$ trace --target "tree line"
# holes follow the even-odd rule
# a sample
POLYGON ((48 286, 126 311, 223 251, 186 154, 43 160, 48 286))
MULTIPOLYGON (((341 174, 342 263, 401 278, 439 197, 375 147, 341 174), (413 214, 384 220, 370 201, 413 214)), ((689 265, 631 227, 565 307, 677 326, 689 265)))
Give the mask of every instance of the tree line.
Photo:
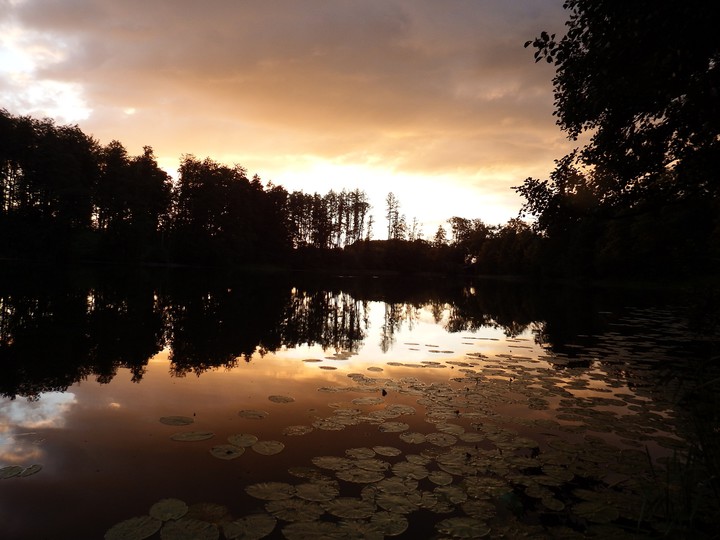
POLYGON ((57 125, 51 120, 17 116, 0 109, 0 257, 18 259, 151 262, 219 266, 260 263, 353 270, 456 271, 472 267, 487 272, 516 272, 528 267, 532 231, 518 219, 502 227, 488 227, 482 221, 455 217, 447 221, 453 233, 450 239, 441 225, 433 239, 424 239, 417 217, 408 224, 397 197, 390 192, 386 200, 387 240, 373 240, 372 207, 365 192, 358 189, 322 194, 288 190, 249 173, 240 165, 230 166, 188 154, 181 157, 176 182, 160 168, 151 146, 144 146, 142 155, 132 156, 117 139, 103 146, 75 126, 57 125))
POLYGON ((192 155, 182 155, 176 183, 159 167, 152 148, 146 145, 141 156, 130 156, 121 142, 113 141, 103 146, 75 126, 56 125, 52 120, 14 116, 0 109, 0 254, 6 258, 31 258, 69 260, 116 260, 170 262, 210 265, 284 260, 292 249, 313 248, 323 250, 343 247, 370 236, 369 204, 367 195, 362 190, 307 194, 300 191, 291 192, 269 182, 265 186, 257 175, 250 178, 243 167, 223 165, 209 158, 201 160, 192 155))

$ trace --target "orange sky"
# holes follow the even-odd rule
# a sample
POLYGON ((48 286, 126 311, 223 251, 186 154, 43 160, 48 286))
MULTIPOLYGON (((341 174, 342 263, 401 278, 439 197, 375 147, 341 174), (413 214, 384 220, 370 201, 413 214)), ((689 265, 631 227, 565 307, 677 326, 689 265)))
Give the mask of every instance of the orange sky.
POLYGON ((552 118, 552 66, 534 64, 531 51, 522 45, 543 30, 561 33, 566 18, 559 0, 37 0, 0 0, 0 106, 12 113, 54 117, 59 123, 76 123, 103 144, 118 138, 134 156, 151 144, 163 167, 174 173, 184 152, 242 166, 267 181, 308 192, 361 188, 370 195, 376 215, 375 237, 382 237, 384 197, 394 191, 409 222, 415 217, 425 225, 425 234, 432 237, 439 223, 453 216, 478 218, 495 225, 517 215, 521 201, 510 188, 529 176, 546 177, 556 160, 572 148, 552 118))

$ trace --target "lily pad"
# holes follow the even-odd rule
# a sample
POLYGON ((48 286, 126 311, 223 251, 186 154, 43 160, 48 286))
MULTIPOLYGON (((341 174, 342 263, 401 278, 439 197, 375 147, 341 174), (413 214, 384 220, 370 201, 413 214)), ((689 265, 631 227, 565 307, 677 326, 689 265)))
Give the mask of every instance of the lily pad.
POLYGON ((315 430, 312 426, 302 425, 296 425, 292 426, 285 427, 282 431, 283 435, 290 436, 300 436, 305 435, 315 430))
POLYGON ((315 428, 320 429, 326 431, 339 431, 345 429, 345 424, 325 419, 320 419, 313 422, 312 424, 315 428))
POLYGON ((379 455, 390 457, 397 456, 403 452, 399 449, 394 447, 386 446, 373 446, 373 450, 379 455))
POLYGON ((270 501, 265 506, 266 510, 274 516, 285 521, 293 522, 304 521, 313 521, 319 518, 325 511, 318 503, 296 498, 289 498, 280 500, 270 501))
POLYGON ((375 524, 382 532, 386 536, 398 536, 407 530, 409 526, 408 520, 404 516, 391 512, 381 511, 374 514, 371 519, 371 523, 375 524))
POLYGON ((162 521, 156 518, 149 516, 140 516, 125 520, 111 527, 104 535, 104 540, 143 540, 152 536, 162 527, 162 521))
POLYGON ((296 496, 302 499, 310 501, 319 502, 330 501, 336 498, 339 494, 339 489, 335 486, 327 482, 307 482, 309 483, 300 484, 295 487, 296 491, 296 496))
POLYGON ((251 446, 258 442, 258 437, 254 435, 245 433, 231 435, 227 438, 228 442, 235 446, 242 447, 246 448, 251 446))
POLYGON ((269 501, 287 499, 293 497, 295 494, 295 487, 289 484, 280 482, 264 482, 247 486, 245 490, 248 494, 256 498, 269 501))
POLYGON ((424 434, 417 432, 406 432, 399 435, 400 439, 408 443, 413 444, 421 444, 426 441, 426 437, 424 434))
POLYGON ((287 396, 279 395, 272 395, 268 397, 269 400, 275 403, 290 403, 295 401, 295 399, 291 397, 287 396))
POLYGON ((18 476, 21 477, 25 477, 30 476, 36 474, 42 470, 43 466, 39 464, 34 464, 24 469, 18 476))
POLYGON ((286 447, 282 442, 273 440, 268 440, 266 441, 260 441, 256 443, 251 448, 256 452, 263 455, 274 455, 279 453, 286 447))
POLYGON ((375 505, 357 498, 347 497, 343 497, 324 503, 324 507, 327 512, 337 517, 352 519, 363 519, 372 516, 375 510, 375 505))
POLYGON ((385 477, 383 473, 359 468, 353 468, 349 469, 343 470, 337 472, 336 475, 339 479, 353 483, 357 483, 361 484, 366 483, 372 483, 380 481, 385 477))
MULTIPOLYGON (((399 495, 387 493, 380 493, 376 499, 376 503, 385 510, 399 514, 409 514, 418 510, 419 509, 418 504, 405 494, 399 495)), ((417 501, 420 502, 420 496, 415 493, 417 501)))
POLYGON ((402 432, 408 430, 410 426, 406 423, 400 422, 384 422, 378 426, 379 431, 384 432, 402 432))
POLYGON ((354 462, 347 458, 331 456, 320 456, 312 458, 312 463, 318 467, 337 471, 350 469, 354 467, 354 462))
POLYGON ((188 506, 184 501, 173 498, 166 498, 168 499, 163 499, 153 504, 149 511, 149 515, 154 518, 166 521, 173 519, 178 519, 186 515, 188 511, 188 506))
POLYGON ((446 447, 451 446, 457 442, 457 438, 454 436, 447 433, 431 433, 426 436, 426 441, 437 446, 446 447))
POLYGON ((368 459, 374 457, 376 452, 370 448, 363 447, 359 448, 354 448, 345 450, 346 455, 352 458, 359 459, 368 459))
POLYGON ((241 417, 249 419, 262 419, 266 418, 269 414, 268 412, 260 410, 242 410, 237 414, 241 417))
POLYGON ((406 462, 399 462, 392 466, 393 473, 400 478, 408 478, 418 480, 428 477, 428 471, 424 466, 406 462))
POLYGON ((259 540, 271 534, 276 526, 277 521, 275 517, 267 514, 252 514, 222 525, 224 535, 227 540, 259 540))
POLYGON ((0 479, 6 479, 18 476, 26 469, 20 466, 8 466, 0 469, 0 479))
POLYGON ((205 440, 209 439, 214 437, 214 433, 206 431, 194 431, 190 432, 181 432, 173 434, 170 438, 175 441, 188 442, 193 442, 205 440))
POLYGON ((182 426, 191 424, 194 422, 194 418, 183 416, 166 416, 160 418, 159 421, 164 424, 174 426, 182 426))
POLYGON ((442 471, 436 470, 429 473, 428 478, 430 481, 437 485, 450 485, 453 481, 453 476, 449 473, 442 471))
POLYGON ((214 457, 225 460, 229 460, 237 458, 241 456, 245 452, 245 448, 237 446, 230 444, 225 444, 221 445, 215 446, 208 452, 214 457))

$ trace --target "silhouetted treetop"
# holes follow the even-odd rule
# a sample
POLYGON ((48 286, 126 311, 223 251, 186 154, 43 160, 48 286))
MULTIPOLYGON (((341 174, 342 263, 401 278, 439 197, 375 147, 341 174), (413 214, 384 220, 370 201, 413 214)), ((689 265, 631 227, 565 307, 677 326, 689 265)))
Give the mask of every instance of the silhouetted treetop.
POLYGON ((554 79, 556 115, 560 126, 573 140, 586 131, 592 133, 592 139, 579 156, 584 163, 599 167, 605 176, 613 177, 613 189, 636 192, 641 196, 654 184, 663 184, 662 189, 677 196, 718 191, 708 173, 720 166, 720 142, 718 138, 720 122, 720 42, 717 38, 720 15, 701 0, 660 0, 652 3, 599 0, 567 0, 563 7, 570 12, 566 33, 560 40, 546 32, 526 44, 536 48, 536 61, 543 59, 557 66, 554 79), (675 182, 668 182, 667 173, 675 174, 675 182))

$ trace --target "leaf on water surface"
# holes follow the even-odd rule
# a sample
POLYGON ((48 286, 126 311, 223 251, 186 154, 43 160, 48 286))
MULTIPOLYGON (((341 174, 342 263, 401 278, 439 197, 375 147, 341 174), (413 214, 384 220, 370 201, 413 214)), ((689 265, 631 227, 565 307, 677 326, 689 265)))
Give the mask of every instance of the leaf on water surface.
POLYGON ((0 469, 0 479, 6 479, 18 476, 26 469, 20 466, 7 466, 0 469))
POLYGON ((426 436, 426 441, 437 446, 444 447, 451 446, 457 442, 457 438, 455 436, 445 433, 431 433, 426 436))
POLYGON ((341 497, 328 502, 323 505, 327 512, 337 517, 351 519, 363 519, 372 516, 375 510, 375 505, 358 498, 346 497, 341 497))
POLYGON ((316 502, 293 498, 271 501, 264 506, 268 512, 276 517, 285 521, 296 522, 300 522, 313 521, 319 518, 324 513, 324 509, 316 502))
POLYGON ((300 436, 305 435, 315 430, 313 427, 305 425, 297 425, 285 427, 282 431, 283 435, 290 436, 300 436))
POLYGON ((218 540, 220 536, 220 530, 216 524, 191 518, 185 517, 178 520, 169 521, 164 524, 160 532, 160 536, 162 540, 218 540))
POLYGON ((160 422, 166 425, 177 426, 182 426, 191 424, 194 422, 194 418, 183 416, 164 416, 159 419, 160 422))
POLYGON ((261 483, 253 484, 246 487, 245 491, 250 495, 256 498, 269 501, 287 499, 292 498, 295 494, 295 487, 289 484, 280 482, 263 482, 261 483))
POLYGON ((426 437, 424 434, 417 432, 405 432, 400 435, 399 438, 407 443, 414 444, 421 444, 426 441, 426 437))
POLYGON ((354 467, 354 462, 348 458, 331 456, 318 456, 311 459, 313 464, 320 468, 338 471, 350 469, 354 467))
POLYGON ((295 488, 297 497, 308 501, 321 502, 332 500, 338 496, 340 491, 335 485, 322 481, 316 481, 297 485, 295 488))
POLYGON ((380 481, 385 477, 382 472, 374 471, 359 468, 343 469, 336 472, 336 476, 340 479, 348 482, 362 484, 372 483, 380 481))
POLYGON ((372 522, 368 521, 352 519, 348 520, 341 520, 338 524, 338 533, 336 538, 341 539, 351 539, 349 538, 368 540, 384 540, 384 535, 380 527, 372 522))
POLYGON ((469 516, 477 519, 488 520, 494 517, 497 513, 497 509, 495 505, 489 501, 471 499, 461 504, 462 511, 469 516))
POLYGON ((400 494, 380 493, 376 499, 376 503, 385 510, 399 514, 409 514, 418 510, 419 508, 418 504, 421 500, 421 497, 418 493, 414 492, 409 494, 400 494), (410 495, 414 495, 414 497, 408 496, 410 495))
POLYGON ((400 422, 384 422, 378 426, 379 431, 384 432, 400 432, 408 430, 410 426, 406 423, 400 422))
POLYGON ((273 440, 269 440, 267 441, 260 441, 256 443, 251 448, 256 452, 263 455, 274 455, 279 453, 286 447, 282 442, 273 440))
POLYGON ((453 477, 451 474, 441 471, 436 470, 429 473, 428 478, 430 481, 437 485, 450 485, 453 481, 453 477))
POLYGON ((409 477, 394 476, 383 480, 376 485, 377 489, 382 492, 393 494, 409 494, 414 492, 418 489, 419 483, 417 480, 409 477))
POLYGON ((374 457, 376 453, 375 451, 369 448, 365 447, 358 448, 354 448, 345 450, 345 454, 349 457, 357 459, 369 459, 374 457))
POLYGON ((167 498, 159 501, 152 505, 149 511, 149 515, 154 518, 159 519, 162 521, 167 521, 171 519, 178 519, 186 515, 189 509, 187 504, 181 500, 173 498, 167 498))
POLYGON ((198 520, 210 523, 219 524, 230 520, 230 510, 225 506, 220 504, 208 502, 203 502, 199 503, 196 503, 190 506, 186 515, 186 517, 194 520, 198 520))
POLYGON ((276 518, 267 514, 252 514, 222 525, 223 533, 227 540, 259 540, 271 534, 275 527, 277 522, 276 518))
POLYGON ((237 414, 241 417, 249 419, 262 419, 266 418, 269 414, 268 412, 260 410, 242 410, 237 414))
POLYGON ((409 462, 420 465, 428 465, 432 460, 431 458, 425 455, 419 454, 408 454, 405 459, 409 462))
POLYGON ((268 397, 269 400, 275 403, 290 403, 295 401, 295 399, 289 396, 277 395, 272 395, 268 397))
POLYGON ((235 446, 247 448, 258 442, 258 437, 254 435, 245 433, 231 435, 227 437, 228 442, 235 446))
POLYGON ((239 457, 245 452, 245 448, 237 446, 230 444, 224 444, 212 447, 209 451, 212 456, 219 459, 228 460, 234 459, 239 457))
POLYGON ((428 471, 424 466, 406 462, 399 462, 392 466, 393 473, 400 478, 408 478, 418 480, 428 477, 428 471))
POLYGON ((162 521, 150 516, 140 516, 125 520, 111 527, 104 535, 104 540, 143 540, 155 534, 162 527, 162 521))
POLYGON ((389 462, 375 458, 366 458, 364 459, 360 459, 355 462, 355 466, 358 468, 369 471, 380 472, 388 470, 390 466, 389 462))
POLYGON ((453 435, 458 436, 464 433, 465 429, 461 426, 454 424, 445 423, 441 423, 436 425, 437 432, 440 432, 453 435))
POLYGON ((394 447, 386 446, 374 446, 373 449, 377 454, 384 456, 391 457, 400 455, 403 452, 399 449, 394 447))
POLYGON ((444 500, 452 504, 459 504, 465 502, 468 498, 468 494, 464 490, 457 486, 453 485, 449 485, 445 486, 439 486, 432 491, 438 496, 439 500, 444 500))
POLYGON ((345 429, 345 424, 326 419, 319 419, 311 423, 315 428, 326 431, 339 431, 345 429))
POLYGON ((477 519, 468 517, 452 517, 444 520, 436 524, 435 529, 442 533, 449 535, 454 538, 481 538, 486 537, 490 534, 490 530, 485 523, 477 519))
POLYGON ((386 410, 395 413, 402 415, 414 415, 416 412, 415 408, 411 406, 402 404, 391 404, 386 407, 386 410))
POLYGON ((375 524, 387 536, 396 536, 401 534, 406 531, 409 526, 409 521, 403 516, 392 512, 380 511, 374 514, 371 519, 371 523, 375 524))
POLYGON ((195 431, 191 432, 181 432, 173 434, 170 438, 175 441, 186 442, 193 442, 205 440, 209 439, 214 437, 214 433, 205 431, 195 431))
POLYGON ((476 432, 464 432, 457 437, 464 442, 468 442, 472 443, 484 441, 485 437, 481 434, 476 432))

